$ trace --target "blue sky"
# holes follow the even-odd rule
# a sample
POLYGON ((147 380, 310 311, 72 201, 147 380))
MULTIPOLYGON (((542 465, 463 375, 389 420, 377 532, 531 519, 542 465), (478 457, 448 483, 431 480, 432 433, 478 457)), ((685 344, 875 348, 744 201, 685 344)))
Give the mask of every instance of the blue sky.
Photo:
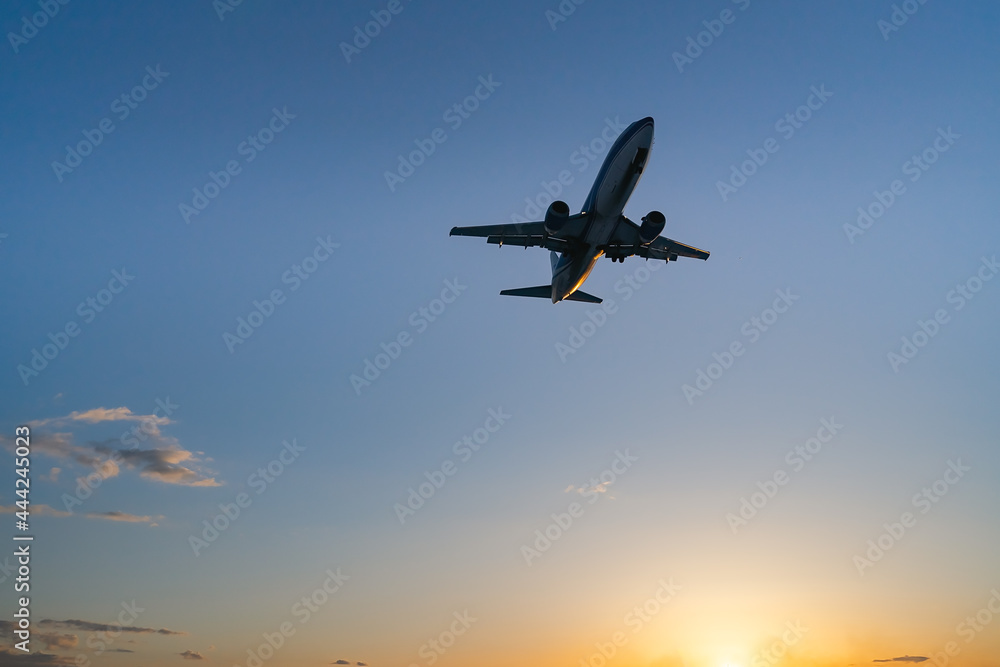
POLYGON ((672 578, 681 590, 615 657, 620 665, 752 666, 797 618, 811 630, 781 658, 790 666, 846 664, 939 653, 954 639, 963 664, 988 667, 1000 648, 996 621, 966 641, 955 627, 986 604, 997 581, 998 380, 997 173, 998 8, 989 2, 854 2, 506 3, 490 5, 420 2, 344 4, 247 1, 233 8, 204 0, 179 4, 69 3, 23 35, 38 2, 9 3, 4 9, 0 245, 7 286, 2 334, 3 438, 9 449, 17 424, 32 426, 33 614, 47 664, 70 664, 82 653, 97 664, 167 664, 184 659, 239 663, 286 619, 298 628, 271 663, 430 664, 426 644, 466 609, 479 619, 438 658, 441 664, 578 664, 622 627, 623 615, 672 578), (601 132, 648 115, 656 120, 656 143, 626 215, 664 211, 667 237, 711 251, 709 261, 600 263, 585 286, 609 307, 499 297, 500 289, 542 284, 550 277, 546 253, 447 237, 451 226, 510 222, 567 170, 573 179, 558 196, 578 211, 603 160, 601 132), (65 622, 111 623, 132 599, 145 609, 114 647, 136 652, 94 654, 91 628, 65 622), (870 570, 855 560, 908 510, 917 521, 870 570), (584 513, 534 561, 522 550, 575 501, 584 513), (789 480, 737 531, 727 517, 780 470, 789 480), (455 473, 404 523, 395 508, 448 461, 455 473), (290 610, 339 568, 350 577, 305 623, 290 610), (243 492, 251 502, 196 556, 190 539, 243 492), (798 471, 785 456, 817 435, 824 419, 844 426, 798 471), (244 342, 224 339, 277 289, 280 302, 244 342), (438 130, 444 139, 400 184, 385 177, 438 130), (81 505, 66 505, 82 479, 117 450, 118 461, 81 505), (401 334, 410 341, 369 386, 351 384, 401 334), (69 325, 76 332, 36 375, 18 369, 69 325), (969 467, 927 511, 912 498, 954 469, 969 467), (894 187, 893 201, 862 235, 844 229, 894 187), (942 310, 937 329, 906 363, 891 360, 904 346, 942 310), (348 62, 343 48, 367 22, 392 17, 348 62), (454 444, 498 422, 491 412, 508 415, 476 452, 459 455, 454 444), (485 99, 459 123, 447 112, 478 90, 485 99), (626 449, 637 460, 610 483, 600 477, 626 449), (101 140, 70 172, 66 147, 101 140), (710 367, 736 342, 744 348, 726 369, 710 367), (564 352, 581 326, 594 333, 572 355, 564 352), (723 197, 734 166, 754 173, 723 197), (214 175, 219 192, 188 216, 214 175), (145 425, 145 438, 133 448, 122 433, 145 425), (687 63, 688 38, 708 44, 687 63), (717 377, 695 394, 700 371, 717 377), (935 159, 915 172, 913 156, 935 159))

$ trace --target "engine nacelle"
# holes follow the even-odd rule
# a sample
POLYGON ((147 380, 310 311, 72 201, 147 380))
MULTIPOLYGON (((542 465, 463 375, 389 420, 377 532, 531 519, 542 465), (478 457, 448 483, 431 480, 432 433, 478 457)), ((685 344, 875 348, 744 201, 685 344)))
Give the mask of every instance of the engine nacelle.
POLYGON ((664 228, 665 224, 665 216, 660 212, 655 210, 648 213, 647 216, 643 217, 639 232, 641 242, 645 245, 650 243, 657 238, 664 228))
POLYGON ((550 204, 546 212, 544 222, 544 227, 547 234, 551 235, 555 235, 562 229, 569 217, 569 207, 565 202, 557 200, 550 204))

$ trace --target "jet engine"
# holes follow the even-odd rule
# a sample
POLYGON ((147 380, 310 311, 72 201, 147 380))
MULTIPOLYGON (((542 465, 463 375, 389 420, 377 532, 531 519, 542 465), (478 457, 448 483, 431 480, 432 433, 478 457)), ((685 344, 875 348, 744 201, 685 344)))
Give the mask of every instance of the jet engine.
POLYGON ((640 239, 644 245, 648 244, 657 238, 664 228, 665 224, 665 216, 660 212, 655 210, 650 212, 646 216, 642 218, 642 223, 639 231, 640 239))
POLYGON ((554 235, 560 231, 568 219, 569 215, 569 207, 565 202, 557 200, 550 204, 545 214, 544 227, 547 234, 554 235))

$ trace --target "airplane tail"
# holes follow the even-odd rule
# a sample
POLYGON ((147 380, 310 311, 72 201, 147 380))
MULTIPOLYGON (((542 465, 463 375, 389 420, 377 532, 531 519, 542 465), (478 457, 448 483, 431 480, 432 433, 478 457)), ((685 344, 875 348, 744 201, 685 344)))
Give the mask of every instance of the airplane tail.
MULTIPOLYGON (((503 290, 499 293, 502 295, 543 298, 551 298, 552 292, 552 285, 543 285, 541 286, 503 290)), ((578 290, 563 299, 565 300, 592 303, 601 304, 603 299, 578 290)))

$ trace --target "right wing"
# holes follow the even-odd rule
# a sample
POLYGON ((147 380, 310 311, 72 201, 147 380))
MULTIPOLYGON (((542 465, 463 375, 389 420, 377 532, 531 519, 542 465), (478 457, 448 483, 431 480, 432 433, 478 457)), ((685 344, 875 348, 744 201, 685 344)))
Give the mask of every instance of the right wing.
POLYGON ((710 252, 706 251, 674 241, 665 237, 660 236, 647 246, 650 258, 659 259, 666 259, 669 261, 675 261, 678 256, 706 260, 710 257, 710 252))
POLYGON ((465 236, 486 237, 488 243, 500 245, 513 245, 526 247, 540 247, 559 252, 564 252, 570 249, 571 245, 582 236, 587 220, 586 214, 580 213, 569 217, 561 229, 555 235, 550 235, 545 231, 544 222, 530 222, 466 227, 453 227, 450 232, 450 236, 465 236))
POLYGON ((686 257, 705 260, 710 256, 709 252, 677 242, 664 236, 659 236, 648 244, 642 244, 639 233, 640 227, 623 215, 613 237, 604 247, 605 251, 609 256, 618 257, 626 257, 634 255, 649 259, 658 259, 666 261, 675 261, 680 257, 686 257))

